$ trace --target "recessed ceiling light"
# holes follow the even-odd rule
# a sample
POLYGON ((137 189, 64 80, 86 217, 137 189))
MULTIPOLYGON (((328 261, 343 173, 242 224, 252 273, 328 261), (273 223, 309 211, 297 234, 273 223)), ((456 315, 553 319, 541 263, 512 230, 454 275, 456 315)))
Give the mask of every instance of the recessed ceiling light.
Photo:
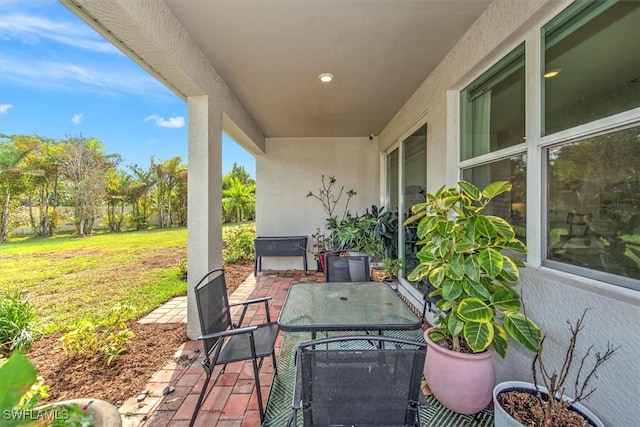
POLYGON ((545 79, 546 78, 551 78, 555 77, 560 74, 560 72, 563 70, 559 69, 552 69, 548 71, 543 75, 545 79))
POLYGON ((323 73, 318 76, 321 82, 326 83, 327 83, 331 82, 334 78, 334 76, 332 74, 328 73, 323 73))

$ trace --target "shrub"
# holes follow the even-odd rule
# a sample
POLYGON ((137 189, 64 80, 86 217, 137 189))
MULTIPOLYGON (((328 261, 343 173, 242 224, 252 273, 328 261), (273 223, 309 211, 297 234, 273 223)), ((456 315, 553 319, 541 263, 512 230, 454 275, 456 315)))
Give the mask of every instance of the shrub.
POLYGON ((36 321, 37 317, 33 305, 29 302, 28 297, 22 298, 19 292, 5 291, 0 301, 0 353, 8 356, 15 350, 19 350, 25 352, 30 349, 39 332, 36 327, 36 321))
POLYGON ((111 310, 106 318, 98 322, 87 320, 77 322, 72 329, 60 338, 62 350, 69 355, 76 355, 89 356, 96 355, 103 359, 107 367, 121 354, 126 351, 128 341, 134 336, 133 332, 129 329, 123 319, 133 313, 133 306, 122 304, 118 304, 111 310))
POLYGON ((254 242, 256 234, 253 227, 246 225, 242 225, 240 226, 230 227, 224 230, 223 235, 223 240, 225 243, 225 247, 223 250, 223 260, 225 264, 235 262, 238 260, 251 260, 255 259, 255 249, 254 242))

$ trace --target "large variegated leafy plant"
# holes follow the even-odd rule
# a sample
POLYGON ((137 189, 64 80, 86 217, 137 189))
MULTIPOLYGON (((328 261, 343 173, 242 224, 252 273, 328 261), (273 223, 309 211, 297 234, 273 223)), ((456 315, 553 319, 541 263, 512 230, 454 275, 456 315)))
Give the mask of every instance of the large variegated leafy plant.
POLYGON ((417 232, 421 248, 417 255, 420 262, 408 276, 410 281, 418 281, 427 277, 435 289, 429 297, 442 297, 436 304, 437 327, 433 328, 429 336, 434 341, 449 340, 453 351, 483 352, 490 346, 502 357, 506 356, 508 345, 508 335, 524 347, 535 352, 540 334, 539 328, 521 312, 521 298, 513 287, 519 280, 519 267, 523 265, 522 261, 513 255, 526 253, 527 249, 524 243, 516 238, 513 227, 501 217, 482 214, 489 202, 497 196, 511 190, 511 183, 504 181, 493 182, 481 191, 469 182, 460 181, 457 188, 441 188, 434 194, 427 194, 427 201, 412 207, 413 215, 405 221, 405 225, 419 220, 417 232))

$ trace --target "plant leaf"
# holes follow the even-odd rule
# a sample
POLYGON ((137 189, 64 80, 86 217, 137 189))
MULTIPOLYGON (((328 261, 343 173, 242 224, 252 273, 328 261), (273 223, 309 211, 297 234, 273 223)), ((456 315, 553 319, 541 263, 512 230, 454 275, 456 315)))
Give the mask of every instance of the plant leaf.
POLYGON ((488 215, 485 215, 484 218, 488 219, 492 223, 496 230, 498 234, 506 239, 510 240, 515 238, 515 233, 513 228, 507 221, 500 217, 488 215))
POLYGON ((439 288, 441 287, 441 284, 445 276, 444 273, 444 269, 441 267, 435 267, 428 273, 429 280, 434 287, 439 288))
POLYGON ((464 289, 467 294, 472 297, 478 298, 484 301, 490 301, 491 295, 489 291, 482 283, 478 281, 466 280, 464 283, 464 289))
POLYGON ((537 346, 540 336, 540 331, 537 325, 527 318, 520 312, 506 312, 503 323, 508 333, 513 337, 515 341, 533 352, 537 352, 537 346))
POLYGON ((519 280, 519 272, 518 267, 511 257, 503 256, 503 268, 499 276, 499 278, 511 283, 517 283, 519 280))
POLYGON ((470 297, 462 300, 456 309, 456 314, 462 319, 467 322, 486 323, 490 322, 493 318, 493 310, 483 301, 478 298, 470 297))
POLYGON ((449 266, 449 268, 445 271, 445 275, 450 278, 456 280, 462 280, 465 274, 464 257, 460 254, 454 254, 451 259, 449 266))
POLYGON ((463 193, 472 200, 479 201, 481 200, 482 194, 480 190, 476 186, 471 183, 467 181, 462 180, 458 182, 458 186, 462 189, 463 193))
POLYGON ((444 237, 448 237, 451 233, 452 234, 455 229, 455 222, 453 221, 446 221, 440 220, 437 224, 437 229, 439 234, 444 237))
POLYGON ((466 276, 472 281, 480 281, 480 276, 481 270, 476 257, 474 256, 465 257, 464 265, 465 271, 466 276))
POLYGON ((447 319, 447 330, 451 336, 455 336, 461 334, 463 330, 464 326, 464 322, 455 315, 455 313, 450 313, 447 319))
MULTIPOLYGON (((0 407, 3 410, 9 410, 18 404, 23 394, 29 390, 36 381, 37 377, 37 372, 29 360, 19 351, 14 351, 10 358, 0 369, 0 377, 3 379, 0 382, 0 407)), ((0 424, 9 426, 18 425, 19 418, 12 420, 6 420, 0 424)))
POLYGON ((486 323, 468 322, 464 324, 463 333, 465 340, 471 349, 476 353, 484 351, 490 345, 494 338, 494 329, 492 323, 486 323))
POLYGON ((492 248, 487 248, 480 251, 478 256, 478 260, 480 267, 489 277, 494 278, 498 276, 501 272, 503 268, 504 262, 504 258, 501 253, 497 250, 492 248))
POLYGON ((507 333, 503 327, 499 323, 493 322, 494 332, 494 337, 493 341, 491 345, 498 355, 499 354, 504 359, 506 356, 508 345, 508 338, 507 333))
POLYGON ((502 309, 506 311, 516 311, 520 309, 521 303, 519 294, 515 291, 506 287, 501 288, 503 289, 499 289, 494 292, 491 298, 491 304, 502 309))
POLYGON ((513 240, 498 242, 497 245, 498 247, 518 253, 525 254, 527 253, 527 249, 524 243, 517 239, 511 239, 513 240))
POLYGON ((495 227, 492 222, 483 215, 480 215, 475 218, 475 227, 476 233, 478 233, 482 236, 488 237, 488 238, 492 239, 496 238, 497 234, 495 227))
POLYGON ((446 300, 455 300, 461 295, 463 291, 463 287, 461 282, 447 278, 445 278, 442 283, 442 297, 446 300))
POLYGON ((431 270, 431 263, 425 263, 421 262, 411 271, 407 277, 408 281, 416 282, 422 280, 431 270))
POLYGON ((502 193, 510 191, 512 187, 511 183, 507 181, 496 181, 491 183, 485 187, 482 191, 483 196, 489 199, 491 199, 502 193))

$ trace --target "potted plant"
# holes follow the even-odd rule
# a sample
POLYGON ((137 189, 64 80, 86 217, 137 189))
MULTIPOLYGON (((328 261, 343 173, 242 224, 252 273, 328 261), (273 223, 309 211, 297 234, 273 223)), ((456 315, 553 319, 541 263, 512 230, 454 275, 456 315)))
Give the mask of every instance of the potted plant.
POLYGON ((437 303, 436 326, 425 330, 425 339, 429 347, 425 364, 425 377, 434 396, 446 407, 456 412, 468 414, 478 412, 491 402, 495 379, 492 357, 494 351, 504 358, 507 352, 509 336, 525 347, 535 352, 540 334, 539 328, 521 312, 520 295, 512 288, 519 280, 519 267, 524 263, 513 255, 526 253, 526 245, 516 238, 512 226, 502 218, 482 213, 495 197, 511 190, 511 183, 503 181, 491 183, 481 191, 470 182, 460 181, 457 188, 441 188, 434 194, 427 194, 426 202, 412 206, 413 215, 404 224, 419 221, 417 228, 418 243, 421 247, 417 254, 419 263, 408 276, 409 281, 419 281, 427 277, 434 288, 429 297, 440 297, 437 303))
POLYGON ((509 381, 498 384, 493 391, 495 427, 513 427, 531 425, 550 427, 560 425, 605 427, 603 423, 590 411, 579 403, 593 394, 596 390, 589 386, 590 379, 597 377, 596 371, 615 354, 618 348, 608 344, 605 353, 598 352, 593 355, 595 360, 590 370, 585 364, 591 352, 591 346, 580 360, 573 384, 573 398, 568 397, 565 393, 569 376, 572 372, 576 356, 575 351, 578 336, 583 327, 583 322, 587 309, 575 324, 570 326, 571 336, 560 371, 555 369, 552 371, 546 366, 542 356, 544 337, 540 339, 532 365, 533 383, 517 381, 509 381), (544 387, 538 383, 540 373, 544 387))
POLYGON ((388 283, 393 287, 397 287, 397 280, 399 272, 403 266, 403 259, 397 258, 390 258, 388 257, 383 260, 384 281, 388 283))
POLYGON ((338 235, 337 230, 345 221, 349 217, 348 206, 351 198, 357 194, 352 188, 345 192, 343 185, 337 193, 334 189, 337 179, 333 176, 328 177, 328 181, 323 174, 321 180, 321 186, 316 193, 309 191, 306 196, 314 198, 320 201, 327 216, 325 228, 323 232, 318 228, 316 233, 311 236, 315 239, 314 256, 320 263, 321 268, 325 271, 326 265, 325 253, 332 251, 339 250, 339 240, 349 237, 338 235), (339 220, 336 211, 343 195, 347 195, 341 220, 339 220), (327 236, 327 229, 330 231, 327 236))

